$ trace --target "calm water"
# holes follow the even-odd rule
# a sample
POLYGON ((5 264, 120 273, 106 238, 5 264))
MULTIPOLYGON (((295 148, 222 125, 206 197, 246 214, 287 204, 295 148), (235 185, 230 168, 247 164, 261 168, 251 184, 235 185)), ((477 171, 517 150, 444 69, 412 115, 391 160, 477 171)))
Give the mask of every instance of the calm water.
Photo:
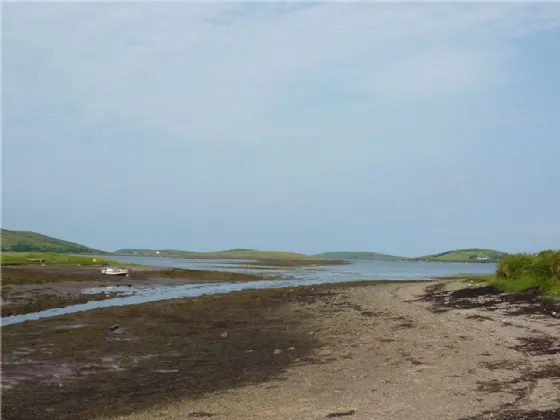
POLYGON ((359 261, 346 265, 338 266, 265 269, 257 266, 243 266, 241 260, 202 260, 150 257, 114 257, 120 261, 162 267, 228 271, 234 272, 280 274, 283 280, 257 281, 238 283, 222 283, 172 286, 164 285, 155 285, 135 288, 117 287, 85 289, 83 293, 97 293, 107 291, 123 293, 121 297, 33 313, 2 318, 2 326, 46 317, 50 317, 92 309, 135 304, 169 299, 191 297, 252 289, 276 288, 362 280, 417 280, 462 275, 488 274, 494 271, 495 264, 428 263, 416 262, 387 262, 359 261))

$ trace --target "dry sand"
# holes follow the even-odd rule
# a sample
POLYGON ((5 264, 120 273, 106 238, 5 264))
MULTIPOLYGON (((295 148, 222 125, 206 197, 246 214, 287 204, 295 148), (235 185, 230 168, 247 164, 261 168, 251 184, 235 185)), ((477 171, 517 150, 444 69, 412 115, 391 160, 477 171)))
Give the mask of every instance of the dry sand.
MULTIPOLYGON (((438 420, 443 419, 560 419, 560 314, 554 314, 555 304, 535 311, 521 309, 516 315, 511 315, 512 304, 494 300, 492 293, 466 298, 456 298, 427 283, 388 283, 383 285, 345 288, 340 293, 305 306, 303 310, 311 326, 311 333, 325 345, 314 352, 319 363, 295 362, 282 376, 264 383, 208 394, 198 399, 177 400, 142 412, 113 418, 132 420, 183 420, 192 418, 293 420, 336 418, 353 420, 392 419, 438 420)), ((465 286, 457 281, 445 283, 446 291, 465 286)), ((532 302, 521 307, 526 309, 537 305, 532 302)))

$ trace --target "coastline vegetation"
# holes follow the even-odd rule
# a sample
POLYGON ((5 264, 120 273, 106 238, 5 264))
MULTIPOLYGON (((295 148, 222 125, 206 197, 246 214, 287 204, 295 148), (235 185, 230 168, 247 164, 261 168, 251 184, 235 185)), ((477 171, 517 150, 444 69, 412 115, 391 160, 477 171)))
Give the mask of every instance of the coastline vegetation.
POLYGON ((474 281, 478 283, 487 283, 507 293, 535 292, 556 299, 560 299, 560 251, 547 250, 542 251, 537 254, 516 254, 508 255, 499 262, 493 275, 477 277, 474 281))
POLYGON ((31 252, 2 252, 0 256, 0 262, 2 266, 37 265, 46 264, 46 265, 69 266, 102 266, 113 265, 113 264, 121 266, 131 264, 122 263, 109 259, 92 256, 76 255, 70 255, 52 252, 47 253, 31 252))

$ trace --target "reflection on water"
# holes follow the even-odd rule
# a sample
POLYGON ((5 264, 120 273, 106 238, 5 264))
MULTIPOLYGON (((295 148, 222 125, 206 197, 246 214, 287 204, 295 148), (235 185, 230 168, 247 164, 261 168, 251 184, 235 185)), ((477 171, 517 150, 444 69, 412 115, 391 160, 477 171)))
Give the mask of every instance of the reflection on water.
MULTIPOLYGON (((101 301, 95 301, 63 308, 50 309, 45 311, 2 318, 2 325, 8 325, 25 321, 83 311, 93 309, 129 305, 178 298, 192 297, 252 289, 277 288, 363 280, 415 280, 471 274, 472 275, 493 273, 495 264, 428 263, 416 262, 388 262, 358 261, 347 265, 316 267, 278 268, 274 274, 282 274, 283 280, 271 280, 231 283, 184 285, 160 285, 132 288, 127 287, 95 288, 84 290, 84 293, 119 292, 128 295, 101 301)), ((152 257, 113 257, 120 261, 152 266, 253 273, 270 273, 270 269, 241 265, 247 261, 233 260, 199 260, 152 257)))

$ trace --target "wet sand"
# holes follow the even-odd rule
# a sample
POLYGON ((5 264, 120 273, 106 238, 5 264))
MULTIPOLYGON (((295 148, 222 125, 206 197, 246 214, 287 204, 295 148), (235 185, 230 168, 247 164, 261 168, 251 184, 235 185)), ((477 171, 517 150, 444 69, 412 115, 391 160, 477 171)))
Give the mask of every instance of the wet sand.
POLYGON ((3 327, 3 379, 3 419, 125 419, 129 420, 210 418, 215 419, 322 419, 327 418, 370 419, 502 419, 560 419, 560 302, 547 301, 533 295, 514 298, 485 287, 467 288, 459 281, 437 282, 381 282, 245 292, 97 310, 3 327))

